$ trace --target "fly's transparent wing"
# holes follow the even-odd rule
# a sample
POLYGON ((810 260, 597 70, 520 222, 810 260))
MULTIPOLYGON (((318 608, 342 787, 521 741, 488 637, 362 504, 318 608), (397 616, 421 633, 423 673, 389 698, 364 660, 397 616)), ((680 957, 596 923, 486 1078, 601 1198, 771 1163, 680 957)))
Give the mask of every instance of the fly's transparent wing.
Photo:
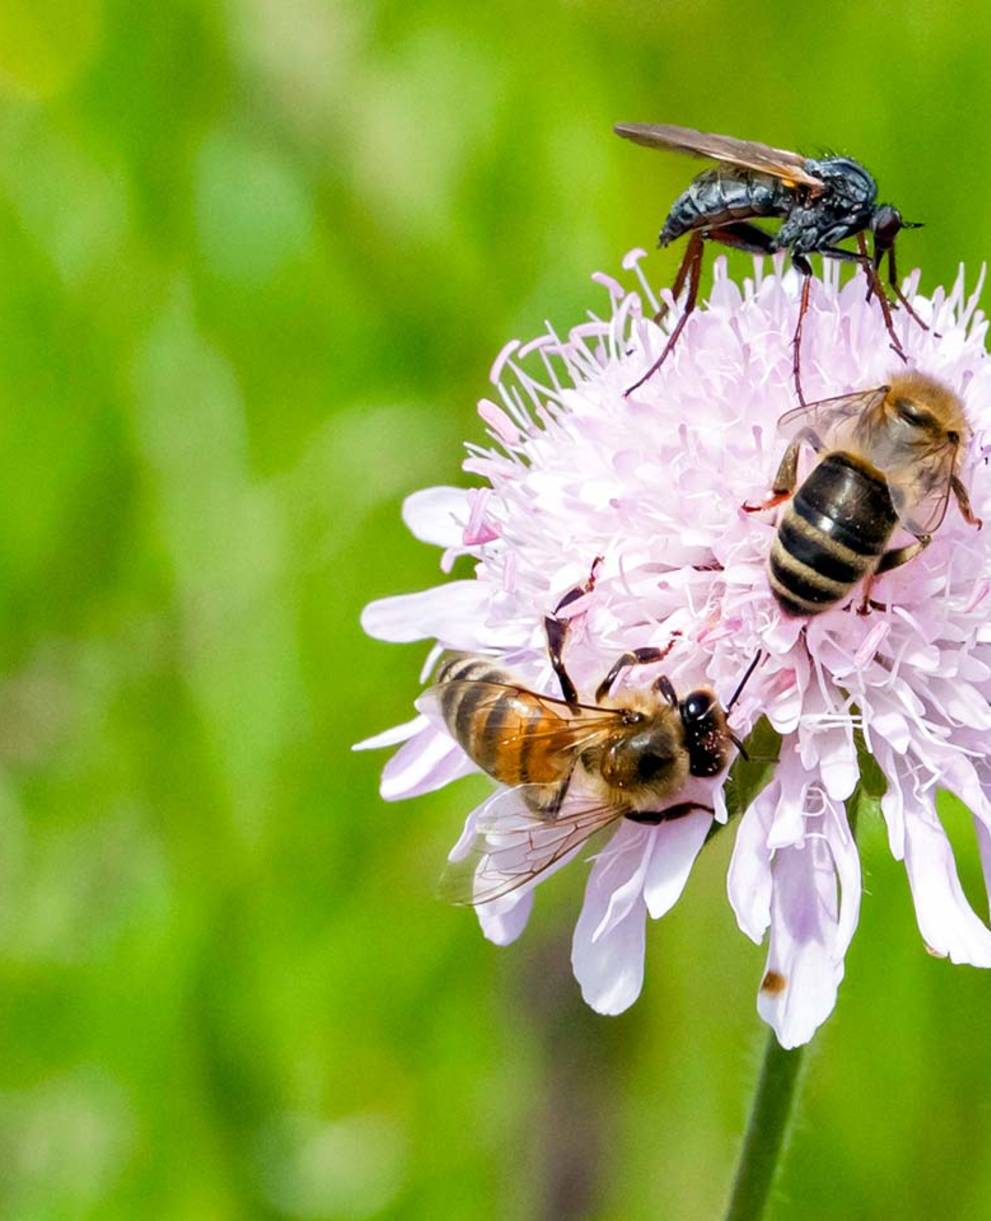
POLYGON ((778 421, 778 434, 790 442, 806 429, 817 442, 820 448, 838 448, 847 440, 863 416, 877 407, 884 399, 890 387, 882 386, 868 390, 844 395, 801 406, 784 414, 778 421))
POLYGON ((566 797, 557 813, 533 808, 532 804, 546 798, 546 791, 538 786, 520 786, 499 792, 476 813, 471 842, 459 851, 459 859, 451 861, 440 880, 440 896, 458 905, 478 905, 492 902, 527 886, 566 864, 592 837, 622 818, 626 808, 579 795, 566 797))
POLYGON ((617 124, 613 130, 622 137, 646 147, 678 151, 691 155, 725 162, 770 175, 792 184, 803 185, 820 192, 825 184, 806 169, 806 158, 798 154, 751 141, 746 141, 675 125, 657 124, 617 124))
POLYGON ((948 443, 936 453, 913 467, 911 477, 907 480, 896 476, 888 478, 889 494, 902 527, 918 537, 934 533, 941 524, 947 511, 959 446, 948 443))

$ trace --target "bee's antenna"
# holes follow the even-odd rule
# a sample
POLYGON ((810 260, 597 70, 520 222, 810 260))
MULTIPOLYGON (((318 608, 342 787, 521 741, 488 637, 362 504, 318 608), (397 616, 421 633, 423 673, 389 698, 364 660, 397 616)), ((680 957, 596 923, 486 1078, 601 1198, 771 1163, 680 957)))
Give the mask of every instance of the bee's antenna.
POLYGON ((727 735, 734 745, 742 757, 746 762, 750 762, 750 757, 741 740, 731 731, 727 730, 727 735))
MULTIPOLYGON (((738 700, 751 676, 758 665, 763 659, 764 655, 763 651, 758 650, 735 691, 725 708, 725 713, 729 714, 738 700)), ((743 754, 742 748, 737 744, 743 754)))

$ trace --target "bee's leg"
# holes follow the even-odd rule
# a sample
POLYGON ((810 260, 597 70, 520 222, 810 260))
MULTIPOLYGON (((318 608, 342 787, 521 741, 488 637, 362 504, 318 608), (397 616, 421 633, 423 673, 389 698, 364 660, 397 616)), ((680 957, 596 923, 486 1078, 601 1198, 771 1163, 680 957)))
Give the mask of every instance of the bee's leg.
POLYGON ((671 707, 676 708, 679 702, 677 694, 673 685, 670 679, 667 675, 661 675, 654 684, 654 689, 664 697, 666 701, 671 707))
POLYGON ((595 697, 597 704, 608 695, 613 683, 623 669, 637 665, 650 664, 664 659, 674 646, 677 637, 681 635, 680 631, 674 631, 672 635, 672 639, 664 648, 650 647, 643 647, 626 652, 619 657, 596 690, 595 697))
POLYGON ((865 580, 863 598, 857 613, 864 615, 869 613, 872 606, 876 607, 870 596, 873 584, 877 577, 901 566, 913 559, 928 547, 932 539, 931 535, 926 534, 917 538, 913 543, 885 552, 876 568, 865 580))
POLYGON ((773 508, 785 501, 791 496, 797 483, 797 474, 799 453, 802 444, 807 443, 818 453, 822 447, 821 440, 812 428, 803 428, 793 439, 785 451, 772 485, 772 495, 765 501, 757 505, 746 503, 741 507, 748 513, 758 512, 773 508))
POLYGON ((628 397, 651 377, 661 366, 670 354, 696 305, 700 282, 703 251, 703 240, 701 234, 696 230, 691 235, 681 269, 675 284, 688 280, 688 291, 681 315, 660 356, 641 378, 624 392, 624 397, 628 397))
POLYGON ((570 786, 575 771, 573 766, 551 795, 546 804, 542 804, 540 808, 541 816, 552 820, 556 818, 561 809, 570 786))
POLYGON ((557 618, 558 612, 592 591, 603 556, 596 556, 593 561, 588 579, 582 584, 571 589, 559 600, 552 615, 545 616, 544 624, 551 664, 558 678, 565 702, 573 709, 577 707, 579 700, 577 690, 565 667, 563 659, 563 651, 570 620, 557 618))
POLYGON ((551 664, 558 679, 564 701, 573 710, 577 710, 579 699, 577 689, 566 668, 563 658, 563 649, 568 629, 568 621, 559 619, 553 616, 545 616, 544 624, 551 664))
POLYGON ((707 812, 711 814, 715 813, 713 807, 692 801, 686 801, 672 805, 661 811, 630 811, 625 814, 626 819, 636 823, 648 825, 657 825, 662 822, 671 821, 685 816, 696 810, 707 812))
POLYGON ((599 567, 603 561, 603 555, 597 555, 592 563, 588 579, 580 585, 576 586, 563 595, 555 607, 554 614, 556 615, 567 606, 589 593, 594 589, 599 567))
POLYGON ((951 489, 957 500, 961 514, 967 523, 981 530, 982 520, 973 513, 967 489, 958 476, 953 475, 951 479, 951 489))

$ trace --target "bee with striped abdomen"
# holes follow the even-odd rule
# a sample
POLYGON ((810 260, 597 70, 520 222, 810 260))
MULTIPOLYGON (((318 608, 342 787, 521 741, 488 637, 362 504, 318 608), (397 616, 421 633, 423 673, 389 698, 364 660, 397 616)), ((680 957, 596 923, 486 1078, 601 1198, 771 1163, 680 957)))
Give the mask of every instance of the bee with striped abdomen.
POLYGON ((772 591, 783 611, 790 616, 814 616, 842 602, 861 579, 867 578, 860 612, 866 613, 873 579, 907 562, 927 547, 945 515, 952 493, 966 522, 980 528, 981 522, 972 512, 967 491, 957 472, 970 435, 963 404, 951 390, 932 378, 917 372, 894 378, 889 385, 820 402, 786 413, 778 427, 790 440, 774 481, 772 496, 760 506, 743 506, 750 513, 786 502, 769 556, 768 571, 772 591), (820 455, 810 474, 798 486, 798 459, 803 443, 820 455), (898 525, 916 537, 912 543, 886 551, 887 544, 898 525))
POLYGON ((743 749, 727 723, 727 715, 744 687, 742 682, 725 710, 711 690, 699 687, 680 700, 669 678, 660 676, 649 689, 610 690, 625 668, 660 661, 670 649, 644 648, 622 654, 597 688, 593 704, 581 704, 561 658, 564 630, 554 631, 550 619, 548 633, 554 669, 560 675, 564 700, 537 693, 486 657, 458 654, 443 662, 434 685, 416 702, 419 709, 441 720, 475 764, 510 789, 494 798, 474 826, 476 840, 469 870, 455 869, 446 887, 455 902, 483 903, 504 896, 572 855, 592 835, 620 819, 651 825, 712 808, 694 800, 677 799, 691 777, 715 777, 729 765, 731 744, 743 749))

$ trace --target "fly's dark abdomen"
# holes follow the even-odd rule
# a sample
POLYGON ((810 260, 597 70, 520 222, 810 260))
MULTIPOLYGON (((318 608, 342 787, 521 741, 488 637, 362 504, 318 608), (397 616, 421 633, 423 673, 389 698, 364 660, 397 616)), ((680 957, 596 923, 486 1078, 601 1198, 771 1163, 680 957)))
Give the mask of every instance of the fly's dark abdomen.
POLYGON ((720 226, 755 217, 781 217, 787 215, 795 202, 793 193, 784 183, 768 175, 717 169, 698 175, 673 205, 660 235, 660 245, 665 246, 690 230, 720 226))
POLYGON ((773 593, 786 615, 808 616, 820 613, 845 598, 857 581, 874 570, 898 521, 884 478, 875 469, 847 454, 836 452, 827 455, 811 473, 785 508, 769 557, 769 578, 773 593))

